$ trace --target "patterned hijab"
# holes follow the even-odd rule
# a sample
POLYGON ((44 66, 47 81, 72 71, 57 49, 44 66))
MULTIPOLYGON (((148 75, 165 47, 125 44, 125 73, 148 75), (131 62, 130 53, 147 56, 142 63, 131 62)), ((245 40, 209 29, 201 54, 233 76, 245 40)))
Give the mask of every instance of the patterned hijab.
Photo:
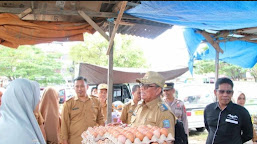
POLYGON ((40 93, 39 83, 25 79, 16 79, 10 83, 2 97, 2 103, 0 111, 1 116, 0 119, 0 143, 3 144, 42 144, 46 144, 39 126, 33 112, 41 99, 39 99, 40 93))
POLYGON ((42 97, 39 109, 45 121, 44 124, 46 136, 47 141, 50 142, 54 143, 58 143, 58 138, 60 126, 59 123, 59 110, 58 95, 57 91, 53 88, 51 87, 47 87, 44 92, 42 97))

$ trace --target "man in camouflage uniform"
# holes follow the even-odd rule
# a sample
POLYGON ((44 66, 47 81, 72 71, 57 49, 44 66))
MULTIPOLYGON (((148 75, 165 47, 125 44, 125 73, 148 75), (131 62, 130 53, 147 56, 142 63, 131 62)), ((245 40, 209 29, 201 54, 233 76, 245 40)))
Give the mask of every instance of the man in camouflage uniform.
POLYGON ((141 101, 135 109, 131 118, 131 122, 132 126, 149 125, 167 128, 168 132, 171 133, 174 138, 175 138, 175 123, 176 119, 174 114, 169 110, 167 105, 165 103, 160 97, 165 81, 164 77, 159 74, 160 73, 150 71, 146 73, 144 77, 136 80, 136 81, 140 83, 141 97, 144 101, 141 101))
POLYGON ((165 101, 168 106, 169 106, 171 110, 179 120, 183 122, 184 127, 185 131, 185 132, 188 136, 189 131, 188 130, 188 123, 186 111, 184 103, 180 100, 176 99, 174 95, 175 94, 174 83, 165 83, 163 90, 164 101, 165 101))

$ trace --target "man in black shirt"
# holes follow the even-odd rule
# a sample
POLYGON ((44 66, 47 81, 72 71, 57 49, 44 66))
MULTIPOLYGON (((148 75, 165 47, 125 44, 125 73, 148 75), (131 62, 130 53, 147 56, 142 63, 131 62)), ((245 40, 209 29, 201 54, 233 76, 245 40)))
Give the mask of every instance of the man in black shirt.
POLYGON ((243 107, 239 105, 232 103, 231 99, 233 95, 233 83, 230 79, 226 78, 219 78, 215 84, 215 88, 214 92, 219 102, 212 103, 206 106, 204 113, 204 120, 205 126, 208 131, 208 136, 206 144, 241 144, 253 138, 253 129, 252 125, 251 118, 248 111, 243 107))

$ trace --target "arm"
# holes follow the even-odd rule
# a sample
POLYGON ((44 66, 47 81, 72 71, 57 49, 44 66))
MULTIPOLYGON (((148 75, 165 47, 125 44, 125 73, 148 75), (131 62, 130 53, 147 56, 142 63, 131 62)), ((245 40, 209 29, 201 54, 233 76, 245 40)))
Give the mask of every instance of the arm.
POLYGON ((207 120, 206 111, 206 107, 204 110, 204 121, 205 127, 209 133, 209 128, 207 120))
POLYGON ((165 125, 170 127, 167 127, 168 131, 169 134, 170 132, 175 139, 175 123, 176 119, 174 115, 171 111, 166 111, 168 112, 162 113, 162 114, 158 116, 158 122, 157 120, 156 126, 164 128, 165 126, 164 127, 164 122, 167 124, 165 125))
POLYGON ((98 124, 104 126, 105 125, 104 118, 103 113, 102 115, 102 110, 103 110, 100 104, 100 102, 98 106, 99 108, 97 118, 97 120, 96 120, 98 124))
POLYGON ((128 109, 127 111, 128 107, 127 105, 124 105, 122 111, 120 118, 120 119, 122 122, 123 123, 127 123, 128 115, 128 109))
POLYGON ((241 136, 243 143, 252 139, 253 137, 253 127, 251 119, 249 112, 245 109, 244 109, 242 116, 243 117, 242 122, 242 134, 241 136))
POLYGON ((62 139, 64 144, 68 144, 68 137, 70 122, 69 109, 69 105, 66 101, 63 106, 62 114, 61 119, 61 139, 62 139))
POLYGON ((188 123, 188 121, 186 111, 185 105, 183 103, 183 107, 182 118, 181 116, 183 124, 184 126, 185 132, 189 137, 188 123))
POLYGON ((45 140, 46 142, 46 135, 44 127, 44 119, 41 113, 42 112, 38 112, 39 118, 39 122, 38 122, 42 133, 45 140))

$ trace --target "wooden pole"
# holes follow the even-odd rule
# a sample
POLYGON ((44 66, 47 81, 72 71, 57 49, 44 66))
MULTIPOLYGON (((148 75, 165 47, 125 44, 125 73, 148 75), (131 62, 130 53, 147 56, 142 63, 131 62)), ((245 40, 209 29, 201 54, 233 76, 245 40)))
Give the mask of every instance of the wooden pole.
POLYGON ((25 10, 19 14, 18 15, 19 18, 21 19, 33 11, 31 10, 33 9, 29 8, 25 10))
POLYGON ((96 31, 98 31, 108 42, 110 39, 110 37, 96 24, 88 15, 84 13, 84 11, 79 10, 78 12, 82 18, 83 17, 96 31))
MULTIPOLYGON (((107 81, 108 87, 107 104, 107 124, 112 122, 112 107, 113 91, 113 45, 112 43, 108 57, 108 76, 107 81)), ((111 37, 111 29, 113 29, 113 26, 110 21, 109 24, 109 31, 111 37)))
MULTIPOLYGON (((215 83, 219 77, 219 53, 216 49, 216 53, 215 64, 215 83)), ((217 96, 216 98, 216 103, 217 101, 217 96)))
POLYGON ((213 40, 211 36, 206 32, 201 30, 197 30, 197 33, 203 34, 202 35, 207 41, 208 42, 219 52, 223 53, 225 51, 222 50, 217 42, 213 40))
POLYGON ((113 46, 114 38, 120 22, 122 17, 127 4, 127 1, 123 1, 121 5, 121 7, 117 18, 116 21, 115 25, 113 29, 109 43, 109 46, 107 51, 107 55, 109 55, 111 47, 113 46))

